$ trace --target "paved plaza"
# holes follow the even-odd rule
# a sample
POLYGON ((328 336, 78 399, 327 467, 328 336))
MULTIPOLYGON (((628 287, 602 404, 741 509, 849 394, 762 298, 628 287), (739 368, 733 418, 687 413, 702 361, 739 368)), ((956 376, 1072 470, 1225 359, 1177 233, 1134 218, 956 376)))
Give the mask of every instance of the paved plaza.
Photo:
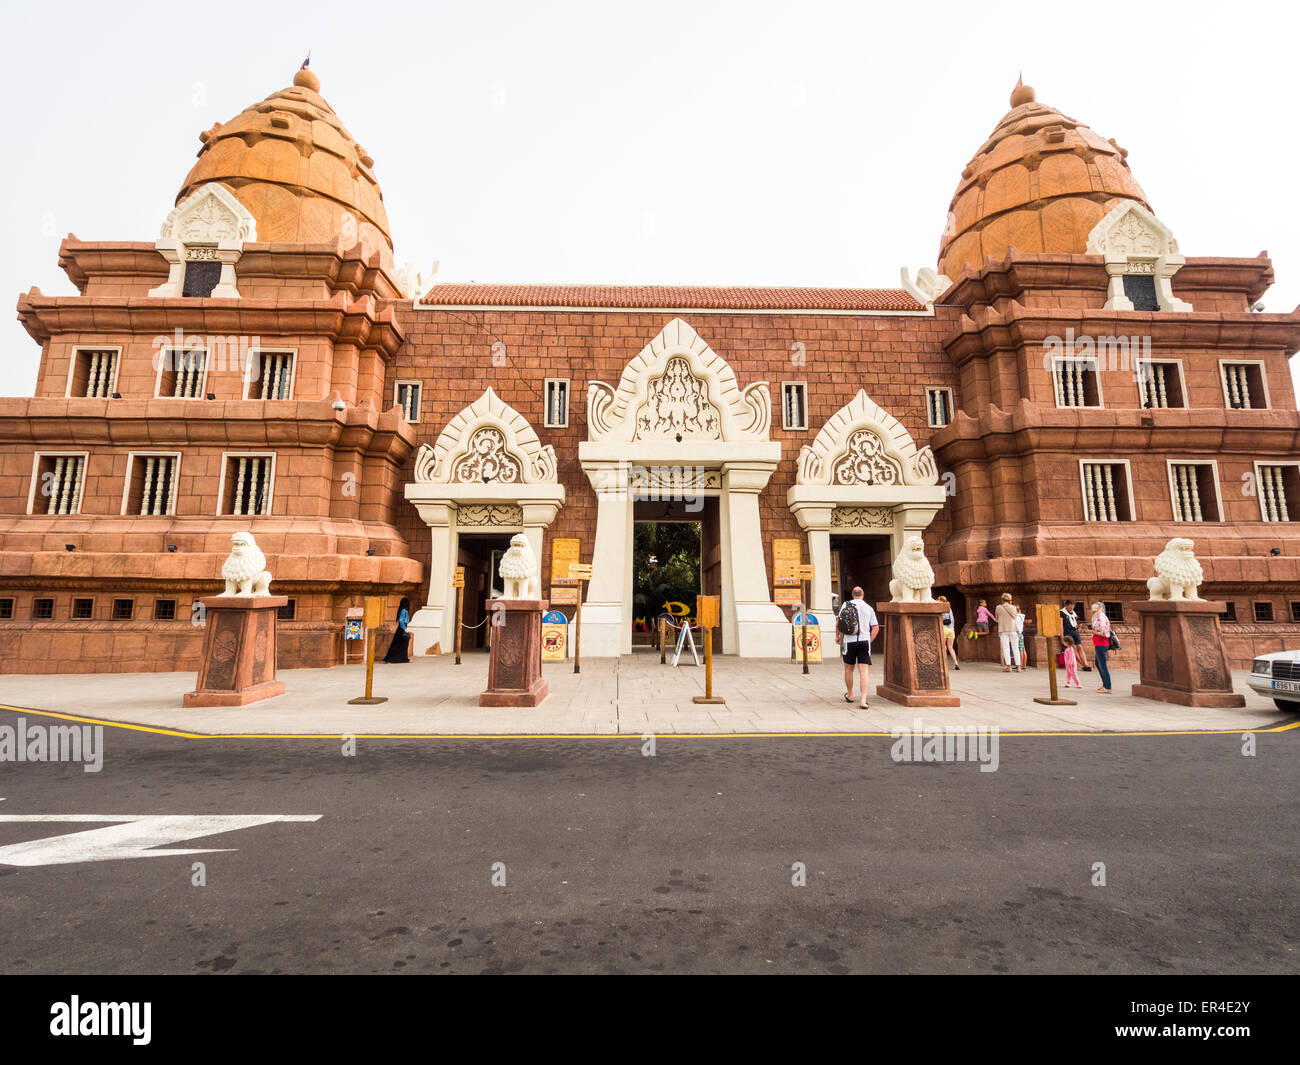
POLYGON ((799 664, 781 660, 717 657, 714 663, 714 693, 726 699, 725 705, 699 705, 691 700, 705 691, 703 667, 660 665, 658 653, 643 652, 621 657, 586 660, 577 676, 570 662, 544 664, 551 695, 538 708, 479 708, 476 698, 486 685, 487 655, 468 653, 458 667, 450 656, 421 658, 406 664, 375 663, 374 694, 389 701, 373 706, 348 705, 348 699, 364 694, 364 670, 360 665, 279 671, 287 693, 243 707, 184 709, 180 698, 196 685, 194 673, 0 676, 0 704, 203 735, 300 735, 304 734, 463 735, 758 734, 885 733, 921 718, 928 727, 996 727, 1003 731, 1033 733, 1252 730, 1288 725, 1296 720, 1247 688, 1243 674, 1234 675, 1235 689, 1247 697, 1244 709, 1191 708, 1131 697, 1136 671, 1113 670, 1114 694, 1099 694, 1096 672, 1081 674, 1086 687, 1061 694, 1078 702, 1076 706, 1047 706, 1033 701, 1049 692, 1045 669, 1009 675, 993 664, 971 662, 951 675, 952 689, 963 701, 957 708, 908 708, 879 698, 873 689, 883 677, 879 666, 872 670, 870 709, 863 711, 843 700, 842 667, 838 660, 811 664, 806 677, 799 664))

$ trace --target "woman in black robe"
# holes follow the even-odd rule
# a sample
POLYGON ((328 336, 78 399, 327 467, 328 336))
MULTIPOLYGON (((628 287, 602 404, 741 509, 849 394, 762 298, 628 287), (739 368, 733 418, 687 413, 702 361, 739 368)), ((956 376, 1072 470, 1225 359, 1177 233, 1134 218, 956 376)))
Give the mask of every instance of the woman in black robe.
POLYGON ((409 604, 408 598, 403 597, 400 603, 397 618, 397 627, 383 660, 390 663, 402 663, 410 661, 408 653, 410 638, 407 628, 410 619, 409 604))

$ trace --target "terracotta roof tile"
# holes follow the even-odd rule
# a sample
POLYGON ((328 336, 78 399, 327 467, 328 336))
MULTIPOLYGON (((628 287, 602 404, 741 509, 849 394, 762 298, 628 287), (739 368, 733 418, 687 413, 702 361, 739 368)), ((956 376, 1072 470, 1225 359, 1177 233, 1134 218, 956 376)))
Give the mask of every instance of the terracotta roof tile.
POLYGON ((603 285, 540 285, 473 283, 443 283, 432 287, 420 302, 427 305, 675 309, 710 310, 868 312, 877 311, 917 311, 925 309, 901 289, 603 285))

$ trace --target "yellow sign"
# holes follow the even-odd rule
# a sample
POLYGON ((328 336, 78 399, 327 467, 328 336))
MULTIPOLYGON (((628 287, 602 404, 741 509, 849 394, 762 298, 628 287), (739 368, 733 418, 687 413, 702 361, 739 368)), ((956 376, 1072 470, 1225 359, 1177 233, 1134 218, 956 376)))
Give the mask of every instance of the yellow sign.
POLYGON ((550 605, 575 605, 579 603, 580 588, 576 585, 558 585, 552 584, 550 591, 550 605))
POLYGON ((385 617, 386 599, 381 596, 367 596, 365 599, 363 616, 364 622, 367 628, 373 629, 383 625, 385 617))
POLYGON ((541 629, 542 661, 563 661, 567 656, 567 624, 555 623, 543 623, 541 629))
POLYGON ((773 557, 774 563, 785 562, 799 563, 802 557, 801 548, 801 541, 797 539, 775 539, 773 543, 773 557))
POLYGON ((1054 605, 1042 604, 1036 604, 1036 616, 1038 635, 1046 637, 1062 636, 1062 618, 1058 608, 1054 605))
POLYGON ((800 580, 810 581, 814 579, 814 567, 810 564, 797 566, 797 575, 800 580))
MULTIPOLYGON (((822 662, 822 646, 819 625, 809 624, 806 629, 807 651, 807 661, 812 662, 822 662)), ((797 657, 802 660, 805 628, 801 625, 795 627, 796 651, 797 657)))
POLYGON ((457 566, 454 572, 452 584, 452 588, 460 588, 464 587, 465 581, 465 571, 463 566, 457 566))
POLYGON ((551 569, 552 583, 566 582, 571 575, 569 571, 570 564, 580 560, 581 542, 578 538, 554 538, 552 542, 552 552, 551 569))
POLYGON ((589 580, 592 578, 593 564, 582 564, 573 562, 568 565, 568 572, 567 576, 571 579, 580 580, 589 580))
POLYGON ((797 585, 792 587, 788 586, 777 586, 774 590, 774 601, 776 605, 791 606, 802 602, 801 591, 797 585))
POLYGON ((720 597, 711 595, 698 595, 696 609, 697 623, 703 628, 713 628, 719 626, 720 604, 720 597))

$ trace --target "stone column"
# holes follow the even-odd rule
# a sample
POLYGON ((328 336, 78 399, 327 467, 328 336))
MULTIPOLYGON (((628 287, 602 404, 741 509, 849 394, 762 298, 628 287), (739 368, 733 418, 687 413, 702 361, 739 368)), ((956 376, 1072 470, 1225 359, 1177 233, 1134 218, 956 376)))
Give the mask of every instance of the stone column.
POLYGON ((448 653, 454 648, 455 632, 454 590, 451 585, 458 551, 458 537, 454 520, 454 507, 446 502, 416 504, 419 513, 430 529, 431 549, 427 603, 414 613, 408 626, 412 641, 410 655, 424 655, 437 644, 441 653, 448 653))
POLYGON ((548 685, 541 674, 541 618, 548 606, 547 600, 520 600, 492 599, 486 603, 488 617, 494 619, 489 664, 488 689, 479 695, 479 706, 503 707, 531 707, 539 705, 548 695, 548 685), (495 626, 496 616, 502 617, 503 623, 495 626))
POLYGON ((630 618, 625 615, 625 602, 629 610, 631 596, 632 502, 628 487, 629 468, 626 462, 599 462, 585 468, 597 497, 597 523, 592 557, 593 575, 587 586, 582 612, 582 653, 584 657, 614 657, 631 651, 630 618))
POLYGON ((724 543, 724 590, 729 577, 735 617, 736 653, 743 657, 789 657, 790 621, 781 609, 772 602, 768 571, 765 563, 758 502, 758 495, 771 477, 775 463, 742 462, 723 463, 723 486, 726 499, 720 516, 725 524, 724 543))
POLYGON ((876 608, 881 622, 885 680, 875 688, 881 698, 907 706, 960 706, 961 698, 950 693, 948 671, 941 630, 941 616, 946 608, 939 602, 886 602, 876 608))
POLYGON ((1233 690, 1232 679, 1223 645, 1219 614, 1227 608, 1224 602, 1184 600, 1134 602, 1132 609, 1139 615, 1141 628, 1140 682, 1132 686, 1133 696, 1195 707, 1244 707, 1246 698, 1233 690))

